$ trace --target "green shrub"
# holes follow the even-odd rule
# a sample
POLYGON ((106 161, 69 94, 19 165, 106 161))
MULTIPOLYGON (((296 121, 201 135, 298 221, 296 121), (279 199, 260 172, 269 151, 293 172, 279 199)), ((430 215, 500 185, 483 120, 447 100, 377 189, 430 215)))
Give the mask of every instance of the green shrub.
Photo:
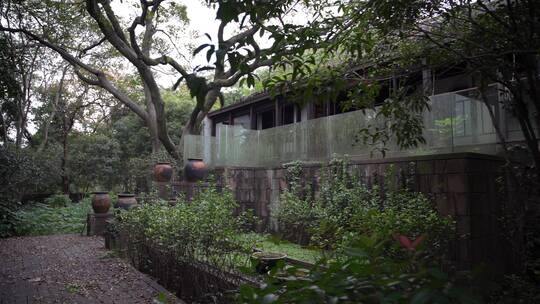
POLYGON ((118 201, 118 194, 116 192, 112 191, 111 190, 108 194, 111 202, 111 208, 114 208, 116 205, 118 201))
POLYGON ((50 197, 45 200, 45 204, 51 207, 65 207, 71 204, 71 200, 68 195, 62 194, 57 194, 50 197))
POLYGON ((12 144, 0 145, 0 195, 2 199, 15 200, 20 200, 21 195, 32 193, 45 193, 54 192, 60 182, 60 164, 59 151, 57 147, 53 147, 41 152, 33 151, 30 147, 19 148, 12 144))
POLYGON ((446 246, 453 235, 454 222, 448 217, 441 217, 433 207, 429 199, 421 193, 411 192, 405 189, 389 192, 385 200, 383 200, 382 207, 370 209, 365 212, 357 212, 349 219, 350 229, 347 235, 342 240, 341 247, 346 247, 360 234, 376 234, 391 237, 398 235, 403 235, 409 238, 414 239, 424 235, 427 248, 426 253, 439 256, 444 255, 446 246))
POLYGON ((272 272, 260 289, 247 285, 242 286, 237 296, 237 303, 480 303, 473 295, 474 291, 466 289, 468 280, 452 278, 438 269, 425 264, 423 260, 417 258, 420 252, 404 250, 405 260, 398 261, 385 257, 386 248, 393 246, 397 248, 397 242, 392 242, 385 237, 381 238, 374 235, 358 237, 353 245, 345 251, 345 257, 328 263, 325 268, 321 267, 315 267, 309 271, 293 266, 285 267, 272 272))
POLYGON ((90 198, 86 198, 75 204, 71 203, 64 207, 53 207, 43 204, 37 204, 25 207, 16 212, 17 223, 14 230, 17 235, 45 235, 58 234, 79 233, 83 230, 85 223, 87 214, 91 209, 91 205, 90 198))
POLYGON ((313 202, 309 199, 301 198, 289 190, 285 190, 281 196, 280 207, 275 214, 278 220, 280 232, 284 237, 286 239, 296 242, 296 243, 305 245, 309 242, 308 231, 312 229, 312 224, 318 220, 318 213, 313 208, 313 202))
POLYGON ((127 234, 131 242, 149 242, 152 246, 169 250, 175 253, 178 259, 187 262, 202 261, 223 269, 230 269, 245 265, 249 262, 249 257, 246 253, 251 252, 252 244, 240 237, 246 224, 247 218, 245 213, 235 217, 235 211, 238 207, 230 190, 225 189, 221 192, 214 187, 209 187, 195 196, 191 202, 179 202, 173 206, 150 195, 144 197, 140 207, 120 214, 120 218, 117 224, 117 228, 127 234))
POLYGON ((4 238, 12 236, 15 232, 15 228, 18 224, 18 220, 16 211, 20 208, 20 203, 16 201, 5 198, 0 201, 0 238, 4 238))
POLYGON ((507 303, 540 303, 540 287, 538 284, 538 274, 535 279, 524 275, 518 275, 514 274, 505 276, 497 285, 489 300, 490 303, 502 304, 507 303))
POLYGON ((351 219, 359 214, 364 214, 371 210, 378 210, 382 203, 382 199, 380 195, 379 187, 376 185, 371 188, 360 182, 356 176, 351 175, 348 171, 348 161, 338 159, 334 159, 330 161, 329 165, 321 169, 321 179, 320 192, 318 197, 315 201, 316 205, 314 209, 319 211, 319 221, 313 224, 311 232, 311 242, 317 246, 328 249, 335 249, 339 246, 347 232, 355 230, 351 219))
POLYGON ((392 239, 394 235, 404 235, 411 238, 416 238, 421 235, 427 235, 427 246, 430 252, 436 251, 440 253, 443 246, 452 234, 453 223, 450 218, 439 216, 431 203, 425 195, 389 185, 385 185, 384 190, 376 184, 369 187, 348 171, 348 164, 346 160, 334 159, 326 166, 321 169, 321 181, 318 195, 311 197, 305 193, 312 193, 308 185, 300 185, 300 176, 302 172, 301 163, 292 163, 287 166, 289 188, 282 193, 280 206, 275 212, 280 232, 287 239, 303 244, 310 244, 325 249, 334 250, 347 247, 360 236, 366 234, 377 234, 392 239))

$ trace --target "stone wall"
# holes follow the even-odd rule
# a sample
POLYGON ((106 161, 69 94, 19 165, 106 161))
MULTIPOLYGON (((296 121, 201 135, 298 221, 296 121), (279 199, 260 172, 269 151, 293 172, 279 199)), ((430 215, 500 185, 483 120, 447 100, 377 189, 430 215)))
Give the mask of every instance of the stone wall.
MULTIPOLYGON (((496 178, 501 175, 502 160, 492 156, 470 153, 451 154, 357 161, 351 161, 349 168, 352 173, 358 175, 363 182, 370 184, 377 182, 381 184, 388 167, 392 165, 395 183, 405 176, 410 176, 413 188, 426 194, 432 198, 440 214, 452 216, 455 220, 458 237, 450 253, 451 257, 460 269, 469 269, 473 266, 483 263, 496 266, 500 272, 508 268, 507 262, 508 251, 502 248, 499 228, 500 201, 497 189, 496 178)), ((243 209, 251 209, 263 220, 260 229, 276 230, 277 226, 271 215, 271 210, 279 204, 280 192, 287 186, 284 168, 253 168, 229 167, 215 169, 215 175, 219 185, 228 185, 243 209)), ((310 164, 303 167, 303 181, 312 185, 315 191, 319 185, 321 164, 310 164)), ((183 183, 172 187, 178 191, 193 193, 194 186, 183 183)))

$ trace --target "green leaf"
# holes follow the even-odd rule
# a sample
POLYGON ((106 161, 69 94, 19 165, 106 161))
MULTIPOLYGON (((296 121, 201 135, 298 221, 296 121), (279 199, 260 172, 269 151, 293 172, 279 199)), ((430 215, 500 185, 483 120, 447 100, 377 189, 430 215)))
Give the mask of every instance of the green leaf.
POLYGON ((197 54, 205 48, 213 45, 210 44, 203 44, 199 46, 194 50, 193 55, 196 55, 197 54))
POLYGON ((433 291, 429 289, 422 289, 413 296, 415 297, 412 298, 410 303, 413 304, 420 304, 429 303, 429 301, 431 298, 433 294, 433 291))
POLYGON ((211 45, 209 50, 207 52, 206 57, 208 62, 210 62, 211 58, 211 57, 214 52, 215 47, 212 45, 211 45))

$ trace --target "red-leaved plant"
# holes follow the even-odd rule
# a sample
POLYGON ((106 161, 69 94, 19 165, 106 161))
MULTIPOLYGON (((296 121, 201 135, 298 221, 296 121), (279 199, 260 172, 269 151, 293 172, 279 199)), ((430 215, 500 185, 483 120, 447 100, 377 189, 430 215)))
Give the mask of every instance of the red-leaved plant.
POLYGON ((425 234, 423 234, 418 237, 414 240, 412 241, 406 236, 398 234, 394 234, 394 239, 399 242, 401 246, 402 246, 408 250, 413 251, 417 250, 416 249, 422 242, 425 238, 425 234))

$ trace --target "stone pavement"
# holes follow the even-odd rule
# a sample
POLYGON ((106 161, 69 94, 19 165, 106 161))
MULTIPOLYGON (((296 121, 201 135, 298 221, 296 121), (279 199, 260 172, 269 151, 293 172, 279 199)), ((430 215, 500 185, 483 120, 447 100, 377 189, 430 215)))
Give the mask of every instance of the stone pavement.
POLYGON ((162 303, 156 300, 164 296, 168 298, 167 303, 182 303, 149 277, 139 272, 126 262, 114 256, 111 252, 104 249, 102 237, 91 237, 76 235, 52 235, 54 236, 22 237, 0 239, 0 304, 33 303, 162 303))

